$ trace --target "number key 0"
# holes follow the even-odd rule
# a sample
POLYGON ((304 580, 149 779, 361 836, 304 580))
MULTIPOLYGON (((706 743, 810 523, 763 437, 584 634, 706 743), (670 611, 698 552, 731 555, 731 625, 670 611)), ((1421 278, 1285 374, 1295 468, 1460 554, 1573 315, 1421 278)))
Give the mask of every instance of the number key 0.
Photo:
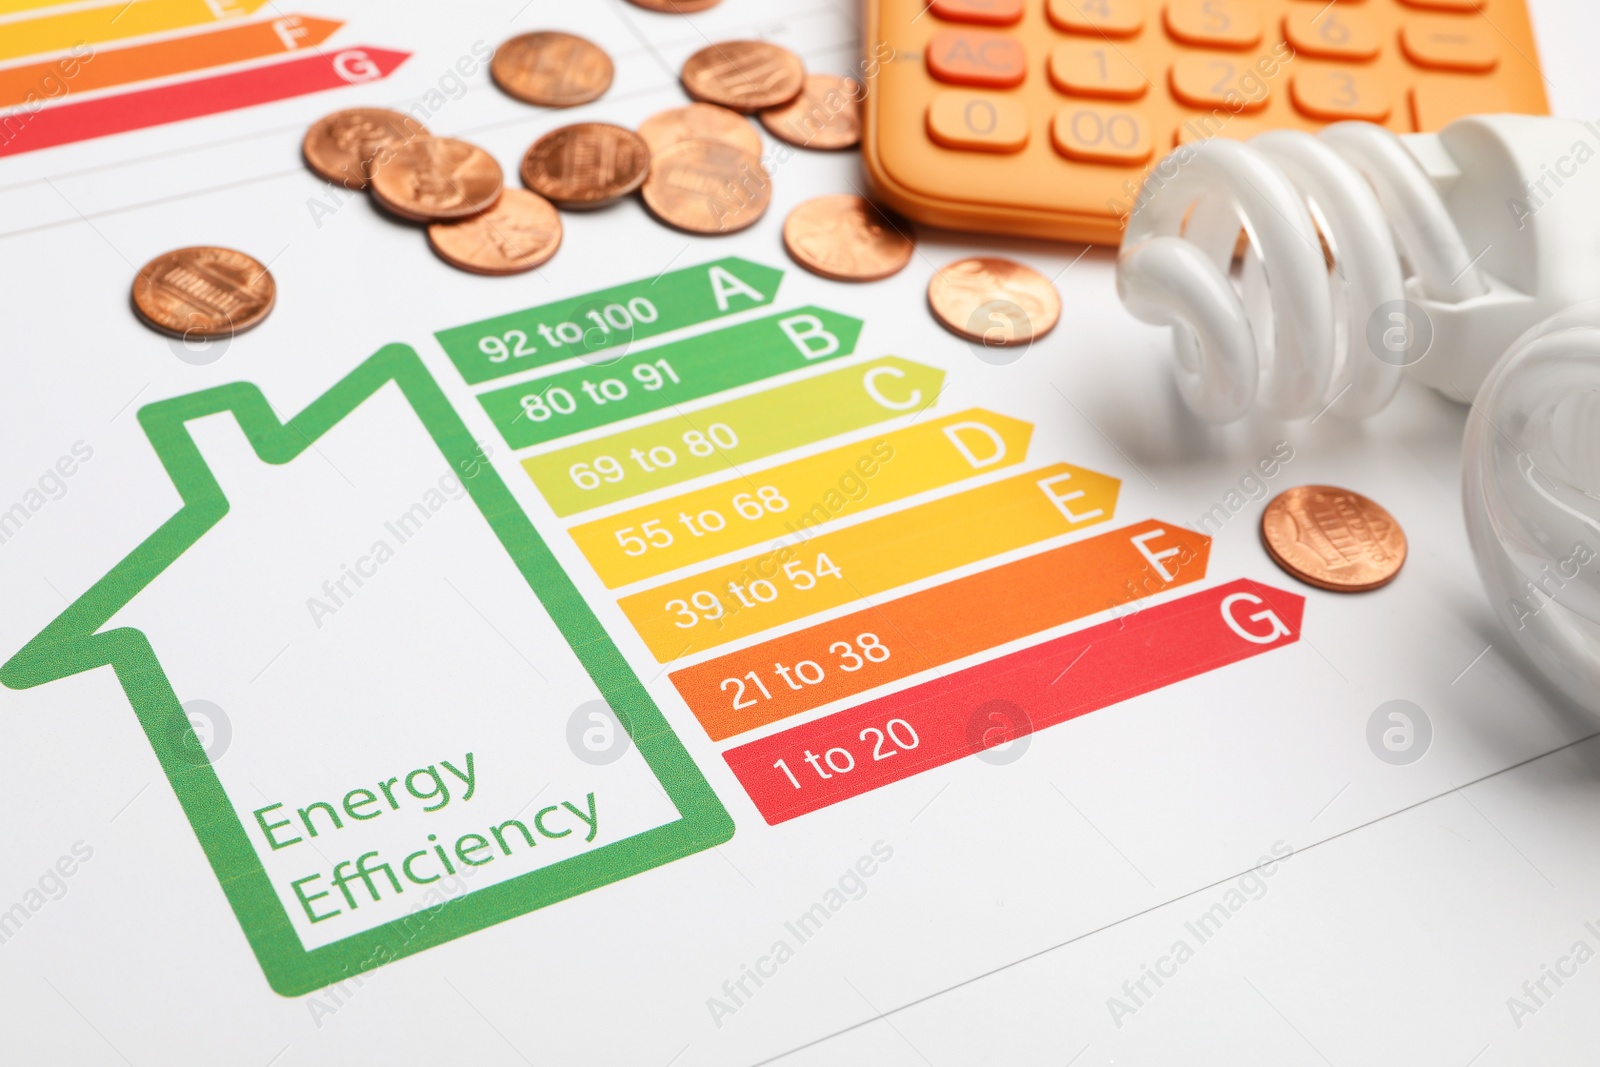
POLYGON ((1022 105, 1009 97, 945 90, 936 94, 928 110, 927 125, 929 135, 938 144, 951 149, 1012 153, 1022 150, 1027 144, 1029 133, 1027 115, 1022 105))

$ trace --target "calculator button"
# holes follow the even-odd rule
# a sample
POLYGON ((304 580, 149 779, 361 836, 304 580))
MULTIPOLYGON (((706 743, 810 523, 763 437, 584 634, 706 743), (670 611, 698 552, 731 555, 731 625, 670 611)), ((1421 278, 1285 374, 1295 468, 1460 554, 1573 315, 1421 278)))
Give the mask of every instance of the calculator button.
POLYGON ((1130 100, 1142 97, 1150 85, 1144 75, 1122 51, 1104 42, 1070 41, 1057 46, 1050 55, 1049 72, 1052 83, 1061 91, 1073 95, 1130 100))
POLYGON ((1320 9, 1308 6, 1292 8, 1285 18, 1285 35, 1288 42, 1300 53, 1314 57, 1363 61, 1378 56, 1381 43, 1380 32, 1371 15, 1361 10, 1346 10, 1344 5, 1330 4, 1320 9))
POLYGON ((1471 72, 1485 72, 1493 69, 1499 61, 1499 49, 1486 20, 1446 17, 1416 18, 1404 24, 1401 34, 1402 47, 1409 59, 1417 65, 1438 69, 1471 72))
POLYGON ((1047 0, 1047 16, 1056 27, 1064 32, 1114 37, 1126 37, 1136 35, 1144 26, 1144 14, 1142 0, 1047 0))
POLYGON ((1417 131, 1437 131, 1459 118, 1475 115, 1504 113, 1513 109, 1504 87, 1493 79, 1445 75, 1421 77, 1411 91, 1412 115, 1417 131))
POLYGON ((930 138, 944 147, 961 150, 1013 153, 1026 147, 1029 134, 1027 114, 1021 104, 1011 98, 950 90, 936 93, 928 110, 927 127, 930 138))
POLYGON ((928 69, 935 79, 952 84, 996 88, 1010 88, 1021 84, 1026 74, 1026 55, 1020 42, 1006 34, 974 30, 944 29, 936 33, 929 42, 926 53, 928 69))
POLYGON ((1296 71, 1291 82, 1291 96, 1297 109, 1310 118, 1325 121, 1337 121, 1354 119, 1382 122, 1391 114, 1392 102, 1384 81, 1364 71, 1319 69, 1296 71))
POLYGON ((1187 54, 1178 56, 1171 69, 1170 82, 1172 94, 1182 103, 1191 107, 1207 109, 1224 108, 1232 112, 1246 113, 1260 110, 1267 104, 1268 94, 1266 81, 1245 57, 1232 57, 1214 54, 1187 54))
POLYGON ((1436 10, 1466 12, 1477 12, 1486 6, 1488 0, 1400 0, 1401 3, 1409 7, 1436 10))
POLYGON ((991 25, 1012 25, 1020 21, 1024 13, 1024 0, 932 0, 930 10, 932 14, 949 21, 991 25))
POLYGON ((1216 138, 1244 141, 1276 127, 1266 121, 1212 116, 1200 116, 1186 120, 1179 128, 1174 138, 1175 146, 1191 145, 1216 138))
POLYGON ((1247 48, 1256 45, 1263 35, 1261 11, 1256 0, 1168 0, 1165 18, 1167 31, 1174 38, 1189 45, 1228 48, 1247 48))
POLYGON ((1057 111, 1052 122, 1052 140, 1056 150, 1068 159, 1081 162, 1134 165, 1146 162, 1153 152, 1153 141, 1149 124, 1136 113, 1108 107, 1084 104, 1070 104, 1057 111))

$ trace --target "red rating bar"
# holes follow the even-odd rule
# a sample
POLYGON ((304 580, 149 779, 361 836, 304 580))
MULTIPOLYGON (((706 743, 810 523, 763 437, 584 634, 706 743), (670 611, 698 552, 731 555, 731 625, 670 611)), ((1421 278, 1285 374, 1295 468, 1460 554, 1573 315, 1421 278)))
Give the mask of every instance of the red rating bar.
POLYGON ((1020 736, 1298 641, 1305 601, 1302 597, 1245 579, 1070 634, 724 752, 725 759, 769 824, 776 824, 1011 741, 1020 736))
POLYGON ((408 53, 369 47, 352 47, 217 75, 98 98, 0 115, 0 157, 131 131, 386 78, 409 57, 408 53))

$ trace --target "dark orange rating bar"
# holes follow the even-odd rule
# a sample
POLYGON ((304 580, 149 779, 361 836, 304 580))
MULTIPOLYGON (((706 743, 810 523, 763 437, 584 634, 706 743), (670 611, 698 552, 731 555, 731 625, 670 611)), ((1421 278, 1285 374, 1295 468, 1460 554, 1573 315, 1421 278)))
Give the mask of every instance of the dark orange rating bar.
POLYGON ((713 741, 721 740, 1054 627, 1205 578, 1211 539, 1175 525, 1151 520, 1064 546, 825 622, 673 673, 671 679, 713 741))
POLYGON ((343 23, 335 20, 293 15, 119 49, 94 51, 87 54, 0 69, 0 108, 176 75, 313 48, 325 42, 343 23))

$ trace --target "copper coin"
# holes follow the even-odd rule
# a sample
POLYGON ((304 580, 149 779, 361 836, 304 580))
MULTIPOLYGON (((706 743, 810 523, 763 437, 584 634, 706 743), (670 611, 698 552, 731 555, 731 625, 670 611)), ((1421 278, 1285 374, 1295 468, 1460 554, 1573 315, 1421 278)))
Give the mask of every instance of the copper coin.
POLYGON ((1008 260, 988 257, 976 257, 952 263, 936 273, 929 285, 928 299, 935 316, 950 331, 970 341, 998 347, 1027 344, 1051 331, 1060 319, 1061 299, 1051 282, 1033 269, 1008 260))
POLYGON ((1262 542, 1274 562, 1292 576, 1314 587, 1337 592, 1364 592, 1389 584, 1401 570, 1407 555, 1407 542, 1401 526, 1385 509, 1362 495, 1336 487, 1313 485, 1290 489, 1276 497, 1266 508, 1261 523, 1262 542))
POLYGON ((807 77, 802 92, 791 103, 760 111, 760 121, 772 134, 797 147, 826 150, 837 150, 855 147, 861 140, 861 102, 864 90, 856 79, 829 74, 812 74, 807 77))
POLYGON ((551 203, 534 192, 508 187, 492 209, 464 220, 435 223, 428 227, 428 239, 435 252, 451 265, 471 272, 492 275, 510 275, 533 269, 548 261, 559 248, 564 234, 559 214, 551 203))
POLYGON ((503 175, 499 165, 488 153, 474 145, 454 139, 429 137, 412 140, 396 148, 374 168, 371 191, 380 204, 397 216, 414 221, 429 222, 465 218, 492 207, 503 189, 503 175))
POLYGON ((320 119, 308 129, 303 142, 303 155, 310 169, 324 180, 339 183, 351 189, 366 189, 376 161, 397 146, 415 138, 429 136, 428 129, 409 116, 399 112, 378 108, 357 108, 337 112, 320 119))
POLYGON ((590 121, 561 128, 544 135, 528 150, 520 166, 523 184, 563 208, 584 209, 603 207, 633 192, 643 184, 651 168, 651 150, 639 135, 621 126, 590 121))
POLYGON ((548 107, 569 107, 593 101, 603 95, 612 84, 615 68, 607 53, 587 39, 561 32, 545 31, 520 35, 505 42, 495 51, 491 66, 492 78, 506 93, 526 103, 548 107))
POLYGON ((670 145, 652 161, 651 172, 641 191, 646 205, 657 217, 668 224, 693 233, 706 235, 725 234, 745 229, 761 218, 771 201, 771 181, 759 158, 721 142, 693 140, 670 145))
POLYGON ((784 48, 767 42, 744 40, 713 44, 695 53, 685 63, 680 76, 686 91, 695 99, 750 114, 789 103, 801 93, 805 83, 805 69, 798 56, 784 48))
POLYGON ((644 121, 637 130, 654 155, 671 145, 686 140, 702 140, 723 142, 751 155, 761 156, 763 148, 761 137, 749 120, 739 113, 713 104, 695 103, 659 112, 644 121))
POLYGON ((630 0, 634 5, 649 11, 662 13, 685 14, 700 12, 716 6, 722 0, 630 0))
POLYGON ((230 336, 258 325, 273 310, 276 294, 275 280, 265 266, 251 256, 227 248, 203 246, 178 249, 153 259, 138 272, 132 290, 133 305, 142 319, 155 329, 182 338, 208 339, 230 336))
POLYGON ((784 242, 791 256, 803 267, 826 278, 842 281, 861 282, 881 280, 897 273, 909 263, 915 247, 905 225, 889 218, 866 199, 853 194, 822 196, 802 203, 788 216, 784 228, 784 242))

